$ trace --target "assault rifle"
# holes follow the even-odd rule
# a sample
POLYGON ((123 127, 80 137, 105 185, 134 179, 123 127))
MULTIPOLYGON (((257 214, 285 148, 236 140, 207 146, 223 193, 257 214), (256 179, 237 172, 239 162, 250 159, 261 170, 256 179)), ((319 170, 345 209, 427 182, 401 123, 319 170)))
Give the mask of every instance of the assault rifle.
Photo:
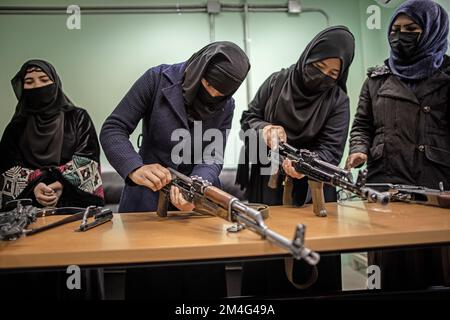
MULTIPOLYGON (((389 193, 383 192, 379 192, 371 188, 366 184, 367 170, 360 170, 354 183, 351 172, 321 160, 317 154, 305 149, 297 149, 286 143, 280 143, 278 147, 273 150, 271 158, 279 162, 276 164, 280 165, 284 158, 291 160, 296 171, 308 177, 308 183, 312 192, 313 210, 316 215, 322 217, 327 216, 323 191, 323 185, 324 183, 341 188, 371 202, 377 202, 383 205, 389 204, 390 198, 389 193)), ((269 186, 273 187, 277 184, 273 180, 275 176, 274 174, 269 181, 269 186)))
POLYGON ((0 213, 0 240, 15 240, 24 235, 30 236, 56 227, 62 225, 76 221, 82 220, 80 227, 75 231, 85 231, 112 220, 113 216, 111 209, 104 209, 100 207, 92 206, 85 208, 72 207, 50 208, 37 208, 32 205, 32 199, 20 199, 9 201, 5 206, 11 210, 0 213), (30 224, 36 221, 38 217, 49 216, 52 215, 69 215, 62 219, 37 228, 27 229, 30 224), (89 222, 88 218, 93 218, 93 221, 89 222))
POLYGON ((302 223, 297 225, 293 240, 290 240, 272 230, 265 224, 263 214, 255 208, 250 205, 245 204, 235 197, 218 188, 213 186, 207 181, 197 176, 189 177, 171 168, 168 168, 172 176, 171 183, 160 190, 157 212, 160 217, 166 217, 170 200, 169 192, 172 185, 178 187, 184 198, 195 205, 195 211, 201 213, 211 214, 237 224, 238 226, 235 231, 247 228, 288 251, 298 260, 303 259, 311 265, 316 265, 320 259, 319 255, 304 246, 305 227, 302 223))
POLYGON ((388 192, 390 196, 390 201, 397 201, 442 207, 443 208, 450 208, 450 191, 445 191, 442 182, 440 182, 438 190, 434 189, 430 189, 425 187, 420 186, 404 185, 399 184, 379 183, 371 183, 365 184, 369 187, 383 192, 388 192))

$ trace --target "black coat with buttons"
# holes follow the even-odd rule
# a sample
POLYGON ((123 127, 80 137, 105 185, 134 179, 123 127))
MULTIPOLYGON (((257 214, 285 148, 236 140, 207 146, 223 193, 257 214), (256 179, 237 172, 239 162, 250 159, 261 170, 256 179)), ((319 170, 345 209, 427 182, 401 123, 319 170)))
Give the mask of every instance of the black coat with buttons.
POLYGON ((362 152, 368 155, 368 161, 367 165, 369 182, 384 182, 419 185, 437 189, 440 181, 444 183, 444 189, 450 189, 450 58, 445 56, 444 62, 440 69, 432 76, 415 84, 412 88, 391 73, 387 67, 383 66, 369 69, 368 77, 363 86, 359 101, 350 136, 350 153, 362 152))

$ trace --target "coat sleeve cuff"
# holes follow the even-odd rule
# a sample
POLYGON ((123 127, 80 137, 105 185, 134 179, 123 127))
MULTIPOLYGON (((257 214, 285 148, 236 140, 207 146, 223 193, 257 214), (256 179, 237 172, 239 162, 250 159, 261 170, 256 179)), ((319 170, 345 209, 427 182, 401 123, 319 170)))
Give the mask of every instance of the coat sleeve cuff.
POLYGON ((135 159, 134 160, 128 161, 121 166, 117 171, 125 181, 126 183, 131 184, 135 184, 128 177, 128 175, 137 169, 143 166, 144 165, 141 159, 135 159))
POLYGON ((264 126, 265 128, 266 126, 271 124, 271 123, 261 120, 262 121, 255 122, 253 128, 256 130, 263 130, 264 126))
POLYGON ((364 145, 355 145, 350 147, 350 151, 349 154, 359 153, 363 153, 367 155, 369 155, 369 147, 364 145))

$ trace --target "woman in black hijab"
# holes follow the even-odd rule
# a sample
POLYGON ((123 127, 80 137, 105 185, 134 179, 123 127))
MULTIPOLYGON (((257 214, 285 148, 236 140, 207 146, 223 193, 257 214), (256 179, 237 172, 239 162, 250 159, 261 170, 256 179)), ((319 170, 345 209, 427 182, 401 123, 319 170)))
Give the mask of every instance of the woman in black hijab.
POLYGON ((191 57, 186 63, 182 85, 184 102, 188 110, 188 115, 193 120, 207 120, 213 117, 217 111, 223 108, 224 102, 234 94, 243 82, 250 68, 248 59, 244 52, 237 46, 229 42, 216 42, 203 48, 191 56, 191 57), (210 95, 211 88, 215 89, 216 94, 210 95))
POLYGON ((75 107, 63 92, 60 78, 51 64, 42 60, 30 60, 24 64, 11 81, 18 102, 14 116, 4 131, 0 144, 0 193, 1 201, 0 206, 4 209, 7 202, 14 199, 29 198, 34 199, 34 205, 39 207, 54 206, 74 206, 103 205, 103 191, 99 168, 100 150, 94 126, 87 112, 81 108, 75 107))
MULTIPOLYGON (((185 62, 169 65, 160 65, 149 69, 136 82, 105 122, 100 135, 102 145, 109 162, 127 182, 120 203, 119 212, 147 212, 157 210, 158 191, 170 182, 170 175, 166 167, 171 167, 187 175, 197 175, 216 185, 220 184, 218 177, 222 168, 222 157, 226 142, 226 130, 230 129, 234 110, 233 95, 245 78, 250 68, 248 59, 244 52, 234 43, 224 41, 209 44, 194 54, 185 62), (219 129, 223 136, 222 154, 217 154, 214 163, 208 164, 202 159, 191 159, 175 164, 172 160, 172 151, 178 143, 170 138, 176 130, 185 129, 194 137, 194 120, 202 124, 202 134, 209 129, 219 129), (130 142, 129 137, 141 119, 143 120, 142 143, 138 153, 130 142)), ((193 210, 192 206, 184 201, 175 187, 171 196, 172 203, 180 210, 193 210)), ((204 142, 201 151, 201 156, 207 146, 204 142)), ((192 141, 189 148, 193 148, 194 143, 192 141)))
MULTIPOLYGON (((242 116, 241 121, 242 131, 250 130, 259 131, 266 142, 270 147, 271 142, 269 138, 275 131, 281 141, 286 141, 295 147, 308 149, 317 153, 325 161, 338 165, 342 156, 347 136, 349 117, 349 103, 346 86, 348 71, 354 55, 354 40, 353 36, 346 27, 330 27, 318 34, 307 46, 297 63, 288 68, 272 74, 260 87, 254 99, 242 116)), ((250 177, 248 177, 248 161, 243 165, 239 166, 237 183, 243 188, 247 188, 248 201, 255 202, 261 202, 274 205, 282 203, 282 178, 278 182, 279 187, 274 190, 267 187, 269 177, 260 175, 262 164, 258 161, 252 164, 250 177)), ((305 188, 307 184, 294 181, 295 202, 299 205, 304 203, 306 195, 299 199, 301 191, 297 187, 305 188)))
MULTIPOLYGON (((271 148, 273 136, 298 148, 308 149, 317 153, 322 160, 336 165, 340 163, 343 154, 349 126, 349 102, 346 85, 349 70, 354 54, 354 37, 345 26, 334 26, 326 29, 318 34, 307 46, 297 63, 288 68, 272 74, 260 87, 254 99, 241 117, 242 131, 251 130, 271 148)), ((241 155, 243 164, 239 165, 236 183, 246 190, 249 202, 260 202, 272 205, 282 205, 284 188, 293 192, 288 196, 296 206, 311 201, 306 177, 296 173, 288 159, 283 164, 283 168, 288 177, 285 181, 279 174, 275 190, 268 187, 270 176, 262 174, 262 169, 269 166, 254 156, 255 150, 251 150, 249 143, 245 145, 245 158, 241 155)), ((285 276, 283 264, 276 261, 272 263, 260 264, 245 264, 243 281, 243 294, 271 294, 295 292, 294 287, 290 285, 285 276)), ((325 289, 340 289, 340 268, 339 257, 333 260, 322 261, 319 267, 320 278, 314 287, 325 289)), ((324 190, 326 201, 336 201, 336 193, 334 189, 326 186, 324 190)), ((298 278, 304 276, 300 273, 295 282, 305 282, 298 278)), ((266 150, 257 154, 266 154, 266 150)))
MULTIPOLYGON (((99 167, 100 148, 94 126, 87 112, 75 106, 63 92, 60 78, 51 64, 42 60, 30 60, 25 63, 11 81, 18 103, 13 117, 3 133, 0 145, 0 205, 3 211, 8 209, 7 202, 14 199, 31 198, 37 207, 63 207, 72 206, 83 207, 103 204, 103 191, 99 167)), ((82 271, 83 290, 69 290, 66 285, 67 273, 54 271, 56 272, 20 272, 0 275, 1 291, 11 298, 31 299, 60 298, 64 299, 88 298, 94 288, 88 289, 90 282, 86 282, 89 271, 82 271)))

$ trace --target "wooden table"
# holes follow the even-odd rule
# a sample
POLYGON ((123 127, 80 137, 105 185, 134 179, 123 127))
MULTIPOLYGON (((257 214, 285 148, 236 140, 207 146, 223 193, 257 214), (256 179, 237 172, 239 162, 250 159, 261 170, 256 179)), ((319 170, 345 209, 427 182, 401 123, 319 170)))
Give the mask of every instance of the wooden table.
MULTIPOLYGON (((142 213, 116 214, 113 221, 83 233, 73 231, 80 222, 65 225, 30 237, 24 237, 16 241, 0 243, 0 269, 34 268, 45 267, 62 267, 74 264, 86 266, 128 265, 146 263, 196 261, 211 259, 237 259, 260 256, 268 257, 286 254, 284 250, 262 239, 251 231, 245 230, 237 234, 226 233, 229 222, 215 217, 198 216, 178 212, 172 214, 167 218, 160 218, 153 213, 142 213)), ((450 243, 450 210, 445 209, 400 203, 392 203, 385 207, 379 205, 360 202, 349 202, 345 204, 327 204, 329 215, 326 219, 314 216, 311 205, 303 208, 271 207, 267 225, 275 231, 289 238, 293 236, 296 223, 303 223, 307 225, 306 236, 306 247, 322 253, 327 252, 362 251, 372 248, 450 243)), ((48 217, 39 219, 35 226, 48 223, 62 217, 48 217)))

